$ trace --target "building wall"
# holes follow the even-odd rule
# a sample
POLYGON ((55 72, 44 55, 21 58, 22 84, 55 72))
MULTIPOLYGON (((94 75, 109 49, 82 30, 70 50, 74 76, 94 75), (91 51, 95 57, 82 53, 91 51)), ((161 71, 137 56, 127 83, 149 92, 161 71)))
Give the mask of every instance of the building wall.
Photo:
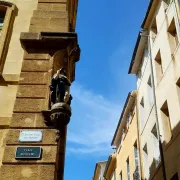
MULTIPOLYGON (((6 0, 7 2, 11 2, 15 4, 17 7, 17 14, 13 25, 12 34, 9 45, 5 62, 3 71, 2 76, 4 80, 0 82, 0 165, 1 167, 2 157, 3 153, 5 144, 5 138, 8 130, 7 129, 9 125, 11 117, 12 117, 13 109, 16 96, 18 83, 20 75, 23 58, 24 51, 22 47, 21 46, 19 38, 20 38, 20 33, 23 32, 28 32, 30 24, 30 20, 32 16, 34 10, 36 9, 38 0, 30 0, 26 1, 18 0, 6 0)), ((3 29, 5 28, 7 27, 3 27, 3 29)))
MULTIPOLYGON (((157 102, 157 106, 158 116, 160 128, 160 133, 162 136, 163 147, 164 153, 167 179, 169 179, 178 171, 180 177, 179 166, 179 154, 180 150, 178 145, 179 143, 179 131, 180 113, 179 88, 176 84, 180 76, 179 66, 180 52, 179 43, 177 46, 173 52, 172 52, 170 40, 169 29, 171 23, 174 17, 176 28, 178 33, 179 26, 178 22, 176 18, 176 13, 173 2, 168 6, 162 1, 157 9, 154 19, 156 19, 157 29, 157 34, 155 40, 151 40, 151 46, 153 66, 155 85, 155 90, 157 102), (163 117, 161 109, 163 104, 167 101, 169 111, 170 121, 172 136, 169 141, 167 138, 167 129, 164 128, 165 121, 163 117), (156 60, 159 50, 161 55, 162 75, 158 78, 158 72, 156 60)), ((138 96, 140 127, 140 132, 139 132, 141 143, 141 153, 143 170, 142 175, 143 178, 147 178, 148 174, 146 170, 146 165, 148 162, 149 171, 151 179, 162 179, 161 167, 154 162, 155 157, 158 153, 158 148, 154 146, 153 134, 152 131, 156 121, 154 105, 150 106, 148 100, 147 82, 150 74, 150 57, 148 58, 144 58, 141 69, 143 69, 145 63, 146 67, 140 81, 138 77, 138 96), (144 98, 144 109, 145 115, 143 115, 145 120, 143 127, 142 122, 140 103, 143 96, 144 98), (144 152, 144 148, 147 144, 147 161, 145 161, 144 152)), ((150 27, 150 34, 152 38, 152 30, 150 27)), ((179 42, 180 40, 180 35, 178 34, 179 42)), ((153 24, 153 21, 150 23, 153 24)))
MULTIPOLYGON (((74 32, 76 19, 77 1, 57 0, 27 0, 29 1, 16 0, 12 1, 17 6, 17 13, 12 28, 12 33, 9 44, 5 46, 7 53, 3 70, 1 70, 1 63, 0 66, 0 179, 24 179, 57 179, 57 176, 63 176, 64 164, 64 154, 66 134, 65 132, 67 128, 65 125, 64 130, 64 137, 62 132, 59 139, 60 145, 58 145, 57 138, 57 130, 53 127, 49 128, 47 124, 44 121, 42 110, 49 110, 49 87, 53 72, 63 67, 66 68, 67 75, 71 82, 74 81, 75 71, 75 62, 79 60, 79 56, 78 49, 71 57, 69 52, 73 52, 72 49, 79 48, 76 37, 71 41, 65 40, 65 43, 58 44, 57 47, 47 48, 47 42, 43 42, 43 46, 38 44, 41 43, 40 34, 42 32, 59 32, 59 34, 63 32, 74 32), (42 150, 42 155, 40 159, 28 161, 18 160, 15 157, 16 147, 28 145, 18 141, 19 133, 21 129, 33 129, 42 130, 43 134, 42 142, 36 142, 36 146, 39 146, 42 150), (30 48, 24 41, 37 41, 30 48), (22 33, 21 39, 22 47, 20 43, 20 34, 22 33), (66 55, 66 62, 64 60, 66 55)), ((3 34, 0 39, 2 46, 3 38, 3 34)), ((53 40, 62 39, 58 36, 53 40)), ((6 26, 4 25, 2 32, 3 33, 6 26)))
POLYGON ((144 56, 143 54, 142 61, 141 66, 140 66, 138 75, 137 76, 137 84, 138 94, 137 98, 138 110, 139 132, 138 132, 140 139, 140 145, 142 160, 141 165, 142 163, 142 178, 147 178, 150 167, 148 170, 146 165, 147 163, 144 159, 144 149, 143 151, 144 146, 147 146, 148 166, 149 164, 149 168, 153 162, 154 153, 154 149, 152 148, 153 142, 152 136, 152 132, 151 132, 156 122, 155 116, 154 101, 153 102, 152 88, 148 85, 148 81, 150 80, 152 84, 152 79, 150 65, 150 58, 148 50, 148 47, 145 47, 144 56), (151 88, 151 94, 149 93, 148 88, 151 88), (141 104, 141 103, 143 99, 143 108, 141 104))
POLYGON ((116 174, 116 179, 120 179, 120 174, 122 171, 122 177, 123 179, 127 179, 127 164, 126 162, 129 157, 130 174, 130 178, 133 179, 133 174, 135 170, 135 166, 134 149, 134 144, 136 143, 137 139, 137 130, 136 115, 136 111, 134 108, 133 115, 133 116, 130 122, 129 127, 123 141, 122 141, 120 146, 118 148, 116 154, 116 174))
MULTIPOLYGON (((152 48, 152 55, 154 60, 156 52, 160 49, 162 56, 162 63, 163 73, 161 78, 158 82, 155 75, 156 87, 157 106, 158 112, 158 117, 160 126, 160 130, 162 137, 164 152, 165 159, 166 175, 168 180, 178 171, 180 178, 180 172, 178 167, 179 165, 179 156, 180 150, 178 145, 180 141, 180 137, 178 136, 180 131, 179 127, 180 119, 180 109, 179 92, 180 94, 179 88, 176 84, 180 76, 180 71, 179 73, 180 66, 179 62, 180 56, 180 44, 177 45, 176 49, 172 52, 170 47, 170 43, 168 29, 173 18, 175 19, 177 34, 179 31, 179 25, 176 20, 175 8, 174 10, 172 3, 167 9, 166 13, 163 13, 163 5, 157 15, 157 23, 160 24, 161 28, 157 37, 157 39, 152 48), (167 132, 163 125, 164 124, 164 120, 161 109, 162 106, 165 101, 167 101, 169 111, 171 131, 172 135, 169 141, 166 137, 167 132), (164 19, 164 21, 159 21, 159 19, 164 19)), ((154 72, 156 72, 155 68, 155 64, 153 64, 154 72)), ((179 43, 180 41, 180 34, 178 34, 179 43)))

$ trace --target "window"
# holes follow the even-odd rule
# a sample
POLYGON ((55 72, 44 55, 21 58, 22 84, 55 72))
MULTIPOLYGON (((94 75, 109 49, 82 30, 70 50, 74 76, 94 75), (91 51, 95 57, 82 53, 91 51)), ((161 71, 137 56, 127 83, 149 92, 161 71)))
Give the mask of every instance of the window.
POLYGON ((122 176, 122 172, 121 170, 120 176, 120 180, 123 180, 122 176))
POLYGON ((179 43, 177 32, 174 17, 173 20, 172 20, 168 29, 168 34, 169 40, 171 51, 172 55, 173 54, 179 43))
POLYGON ((150 176, 149 171, 148 155, 147 146, 147 145, 146 143, 143 149, 143 162, 145 175, 145 179, 148 180, 150 176))
POLYGON ((144 50, 142 58, 141 70, 142 74, 141 76, 143 76, 147 65, 149 52, 147 46, 144 48, 144 50))
POLYGON ((0 1, 0 47, 1 45, 0 52, 0 74, 2 74, 6 58, 7 52, 9 45, 11 37, 12 29, 13 29, 13 25, 15 18, 17 14, 17 7, 12 3, 5 1, 0 1))
POLYGON ((151 104, 152 106, 154 102, 153 95, 153 89, 151 76, 150 76, 147 83, 148 97, 150 106, 151 104))
POLYGON ((178 172, 177 174, 176 172, 170 180, 179 180, 178 176, 178 172))
POLYGON ((138 88, 140 84, 142 79, 147 65, 148 59, 149 54, 148 47, 146 46, 143 51, 143 53, 141 59, 141 64, 139 65, 139 69, 136 75, 137 79, 137 86, 138 88))
POLYGON ((137 146, 137 142, 135 142, 134 147, 134 156, 135 166, 135 170, 133 174, 133 178, 136 180, 140 180, 139 166, 139 159, 137 146))
POLYGON ((130 180, 130 171, 129 158, 128 158, 126 162, 127 166, 127 180, 130 180))
POLYGON ((179 78, 176 83, 177 87, 177 91, 179 99, 179 103, 180 101, 180 78, 179 78))
POLYGON ((155 58, 155 64, 156 76, 158 83, 161 78, 163 73, 162 64, 161 55, 160 50, 159 50, 155 58))
POLYGON ((130 118, 130 113, 127 117, 126 124, 126 128, 128 129, 129 128, 130 118))
POLYGON ((135 163, 135 167, 138 167, 139 165, 138 151, 137 146, 137 141, 134 145, 134 157, 135 163))
POLYGON ((162 124, 163 124, 164 138, 166 143, 170 141, 172 136, 171 129, 170 119, 168 105, 167 101, 165 101, 161 108, 162 124))
POLYGON ((115 169, 111 176, 110 180, 116 180, 115 169))
POLYGON ((142 76, 142 74, 141 67, 138 71, 136 76, 137 80, 137 86, 138 88, 141 82, 142 76))
POLYGON ((153 155, 156 167, 159 165, 160 161, 160 157, 159 144, 158 136, 157 131, 156 124, 155 124, 151 132, 152 134, 153 148, 153 155))
POLYGON ((3 9, 1 5, 0 8, 0 34, 1 36, 2 27, 3 29, 4 22, 6 11, 6 10, 4 7, 3 9))
POLYGON ((127 117, 126 124, 126 128, 129 128, 129 125, 131 121, 132 117, 132 112, 129 112, 127 117))
POLYGON ((125 136, 125 129, 123 127, 122 132, 122 142, 124 140, 125 136))
POLYGON ((158 31, 157 32, 157 27, 156 18, 155 18, 152 24, 151 29, 151 35, 153 42, 155 41, 158 31))
POLYGON ((140 102, 140 114, 141 128, 145 127, 144 126, 145 118, 145 112, 144 103, 144 99, 143 96, 140 102))

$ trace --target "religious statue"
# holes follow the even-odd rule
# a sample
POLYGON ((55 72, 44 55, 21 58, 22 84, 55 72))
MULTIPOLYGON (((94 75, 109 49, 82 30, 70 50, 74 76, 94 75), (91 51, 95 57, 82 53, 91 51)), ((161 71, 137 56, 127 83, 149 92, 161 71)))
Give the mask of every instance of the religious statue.
POLYGON ((69 91, 71 83, 67 77, 65 68, 61 68, 61 69, 57 71, 57 72, 53 77, 51 81, 50 90, 51 91, 50 98, 51 106, 57 103, 62 103, 60 102, 67 104, 71 105, 70 104, 72 99, 72 96, 71 96, 69 91))

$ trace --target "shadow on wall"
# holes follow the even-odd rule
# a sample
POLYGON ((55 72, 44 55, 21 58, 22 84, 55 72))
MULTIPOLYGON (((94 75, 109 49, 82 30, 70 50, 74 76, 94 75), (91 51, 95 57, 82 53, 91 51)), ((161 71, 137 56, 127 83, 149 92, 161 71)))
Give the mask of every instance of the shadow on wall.
MULTIPOLYGON (((164 156, 165 166, 166 172, 166 176, 167 180, 178 180, 177 175, 179 172, 179 180, 180 178, 180 121, 176 126, 176 127, 171 130, 172 134, 171 140, 169 142, 165 142, 165 141, 162 143, 164 156)), ((150 178, 148 179, 155 180, 163 180, 163 178, 161 162, 156 160, 157 159, 153 159, 153 161, 149 169, 150 171, 150 178)))

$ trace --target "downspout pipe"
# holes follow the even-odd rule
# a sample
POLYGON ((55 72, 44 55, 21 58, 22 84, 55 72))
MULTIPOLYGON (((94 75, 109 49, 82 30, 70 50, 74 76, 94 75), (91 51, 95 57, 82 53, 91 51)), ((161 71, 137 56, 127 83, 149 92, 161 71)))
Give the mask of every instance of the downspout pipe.
MULTIPOLYGON (((137 137, 138 149, 139 163, 139 168, 140 174, 139 172, 140 176, 140 179, 142 179, 142 161, 141 154, 140 150, 141 152, 140 145, 140 136, 139 131, 140 133, 139 126, 139 118, 138 107, 137 94, 135 99, 136 111, 136 117, 137 131, 137 137)), ((138 92, 139 91, 135 92, 138 93, 138 92)))
POLYGON ((150 34, 146 35, 143 35, 141 32, 141 37, 147 37, 148 39, 148 45, 150 61, 150 67, 152 79, 153 95, 154 102, 155 112, 156 124, 157 130, 157 134, 159 143, 159 147, 161 162, 162 166, 163 180, 166 180, 167 179, 166 176, 165 162, 164 159, 163 146, 162 148, 161 138, 159 125, 158 114, 157 107, 157 103, 155 89, 155 83, 154 79, 153 64, 152 56, 151 47, 150 38, 150 34))

